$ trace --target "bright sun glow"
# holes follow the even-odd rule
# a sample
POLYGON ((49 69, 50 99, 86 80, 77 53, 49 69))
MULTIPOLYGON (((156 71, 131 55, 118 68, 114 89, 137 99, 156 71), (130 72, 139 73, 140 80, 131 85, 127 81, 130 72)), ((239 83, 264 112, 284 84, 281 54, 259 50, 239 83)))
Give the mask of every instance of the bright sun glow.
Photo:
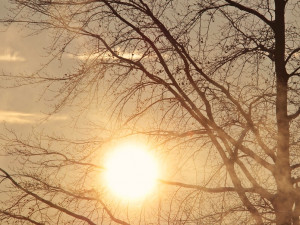
POLYGON ((143 197, 150 193, 153 189, 156 183, 157 175, 158 171, 156 162, 150 153, 146 149, 145 147, 138 145, 134 143, 126 143, 117 147, 109 156, 106 162, 105 178, 109 189, 120 198, 129 199, 138 199, 143 197))

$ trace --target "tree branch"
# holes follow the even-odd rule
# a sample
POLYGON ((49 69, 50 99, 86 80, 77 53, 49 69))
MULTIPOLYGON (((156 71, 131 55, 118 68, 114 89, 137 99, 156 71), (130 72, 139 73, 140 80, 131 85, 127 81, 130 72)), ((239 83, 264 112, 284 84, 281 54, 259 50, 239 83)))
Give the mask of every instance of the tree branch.
POLYGON ((0 210, 0 214, 3 214, 16 219, 21 220, 27 221, 33 224, 38 225, 44 225, 44 223, 41 223, 31 219, 28 217, 20 215, 18 215, 8 212, 4 210, 0 210))
POLYGON ((300 106, 297 111, 293 114, 287 116, 288 118, 288 120, 292 120, 296 118, 300 115, 300 106))
MULTIPOLYGON (((184 188, 193 189, 209 193, 216 193, 233 192, 237 192, 237 189, 234 187, 223 187, 209 188, 198 185, 195 185, 178 182, 170 181, 159 179, 158 181, 162 183, 163 184, 174 186, 182 187, 184 188)), ((251 187, 253 188, 242 188, 244 192, 255 193, 261 194, 261 190, 258 190, 257 188, 251 187)), ((269 198, 272 195, 268 195, 269 198)))
POLYGON ((228 0, 224 0, 232 6, 241 10, 249 13, 253 15, 254 15, 259 18, 267 24, 272 28, 273 28, 273 21, 268 20, 268 19, 257 11, 240 4, 241 3, 234 2, 236 1, 228 0))
MULTIPOLYGON (((32 196, 39 201, 40 201, 51 207, 56 209, 66 214, 75 218, 86 222, 90 225, 96 225, 96 223, 95 223, 88 218, 84 216, 77 214, 67 209, 53 203, 26 189, 16 182, 6 171, 1 168, 0 167, 0 171, 5 174, 5 177, 11 181, 14 185, 16 187, 26 193, 32 196)), ((110 218, 114 218, 112 220, 120 224, 125 225, 129 225, 129 224, 123 221, 122 221, 110 216, 114 216, 109 212, 111 211, 108 210, 110 218)), ((106 207, 105 211, 107 209, 106 207)))
POLYGON ((300 47, 299 47, 295 49, 288 55, 288 56, 285 61, 285 65, 293 55, 294 54, 300 51, 300 47))

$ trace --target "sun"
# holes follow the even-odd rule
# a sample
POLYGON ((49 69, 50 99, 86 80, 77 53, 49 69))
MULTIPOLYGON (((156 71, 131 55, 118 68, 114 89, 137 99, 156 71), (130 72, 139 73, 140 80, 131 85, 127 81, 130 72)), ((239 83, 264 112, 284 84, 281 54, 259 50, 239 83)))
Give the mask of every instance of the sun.
POLYGON ((135 143, 123 143, 115 148, 114 150, 108 157, 105 164, 105 176, 106 184, 109 190, 119 197, 124 199, 133 200, 140 199, 144 197, 152 191, 155 187, 158 174, 158 166, 156 161, 152 155, 149 152, 145 146, 135 143))

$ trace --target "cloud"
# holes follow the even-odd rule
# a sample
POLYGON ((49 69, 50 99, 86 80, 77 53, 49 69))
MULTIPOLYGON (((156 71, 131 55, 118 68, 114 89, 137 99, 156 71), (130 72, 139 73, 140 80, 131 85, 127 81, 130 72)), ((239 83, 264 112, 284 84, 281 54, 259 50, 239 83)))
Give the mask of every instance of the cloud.
POLYGON ((12 49, 5 49, 4 51, 0 52, 0 61, 9 62, 23 62, 27 60, 24 57, 20 56, 19 52, 11 50, 12 49))
MULTIPOLYGON (((39 122, 46 117, 44 116, 46 115, 35 113, 27 113, 12 111, 8 111, 0 110, 0 123, 3 122, 17 124, 30 124, 39 122)), ((50 116, 48 120, 54 121, 61 120, 65 120, 68 118, 65 116, 61 115, 57 115, 55 116, 50 116)))
MULTIPOLYGON (((71 54, 67 54, 67 57, 72 58, 77 58, 81 60, 93 59, 98 58, 103 60, 108 59, 115 59, 117 58, 113 56, 109 53, 100 54, 96 53, 94 54, 85 54, 79 55, 71 54)), ((118 55, 121 57, 132 60, 136 59, 140 59, 142 56, 141 54, 137 53, 124 53, 118 52, 118 55)))

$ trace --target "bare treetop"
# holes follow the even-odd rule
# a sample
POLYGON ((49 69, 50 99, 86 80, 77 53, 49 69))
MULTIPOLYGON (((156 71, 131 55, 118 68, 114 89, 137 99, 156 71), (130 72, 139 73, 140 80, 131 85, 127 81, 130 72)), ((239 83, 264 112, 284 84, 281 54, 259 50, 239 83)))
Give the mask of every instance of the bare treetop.
POLYGON ((21 84, 36 83, 48 84, 48 91, 56 90, 51 113, 55 113, 70 105, 82 111, 99 101, 101 109, 110 115, 109 126, 113 135, 100 140, 67 140, 62 137, 52 137, 23 140, 17 136, 3 136, 3 151, 20 159, 20 165, 16 167, 16 174, 10 174, 1 168, 2 183, 11 191, 11 198, 0 209, 0 216, 5 222, 26 221, 37 224, 70 223, 105 224, 108 220, 121 224, 275 224, 299 224, 300 208, 299 176, 300 106, 300 34, 299 19, 300 5, 298 1, 242 1, 220 0, 188 1, 170 0, 166 1, 86 0, 52 0, 47 1, 27 0, 13 0, 11 4, 11 18, 3 18, 2 22, 8 25, 19 24, 37 32, 48 32, 53 41, 47 49, 53 60, 59 60, 63 63, 66 57, 74 59, 74 70, 67 74, 49 74, 41 73, 17 78, 21 84), (146 202, 144 208, 137 212, 128 206, 128 215, 122 211, 122 207, 110 201, 104 187, 88 189, 94 177, 103 166, 94 160, 109 139, 131 136, 146 137, 169 166, 168 175, 160 180, 161 191, 152 203, 146 202))

